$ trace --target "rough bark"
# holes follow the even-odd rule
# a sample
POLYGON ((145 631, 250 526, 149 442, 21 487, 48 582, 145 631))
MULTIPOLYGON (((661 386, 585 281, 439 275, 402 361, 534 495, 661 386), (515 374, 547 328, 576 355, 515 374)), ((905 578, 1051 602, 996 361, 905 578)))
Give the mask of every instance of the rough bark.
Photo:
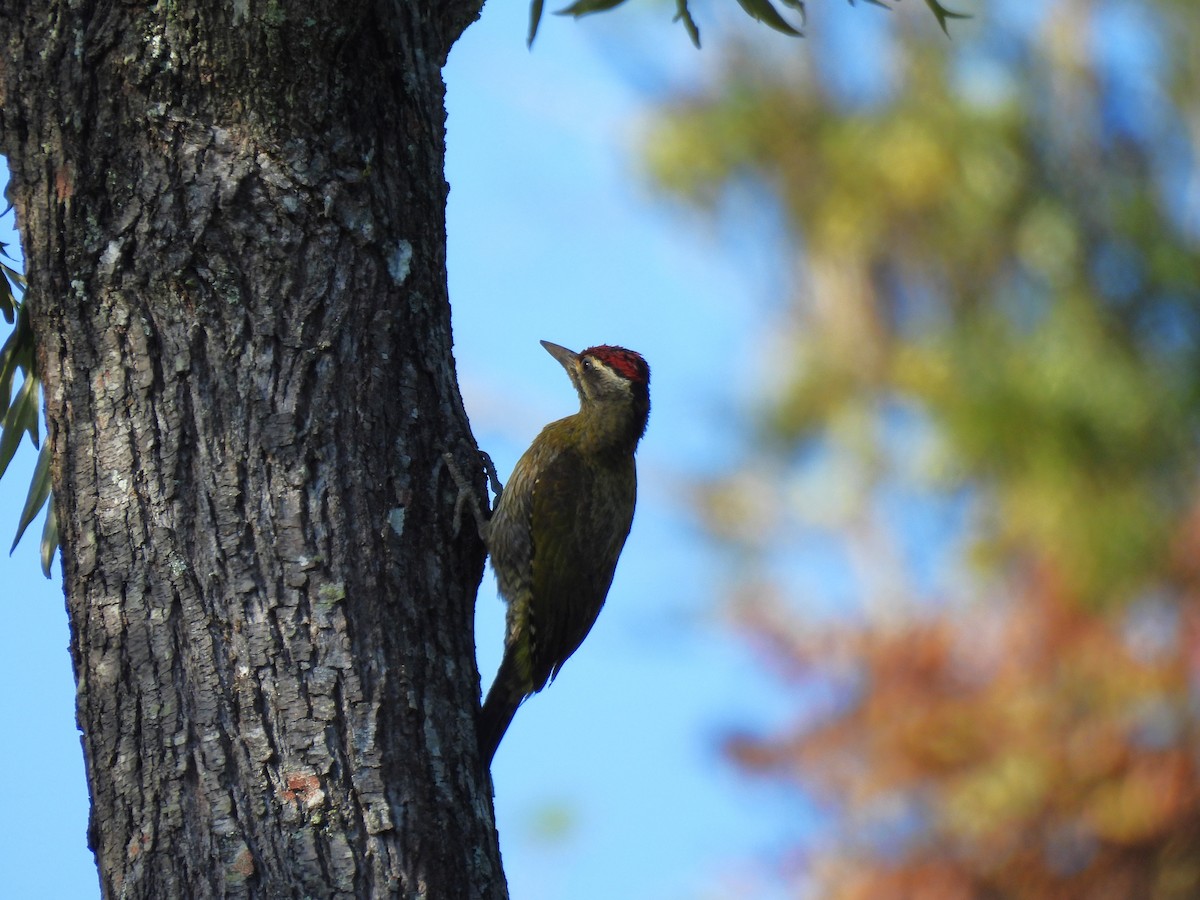
POLYGON ((482 548, 467 532, 454 538, 454 487, 438 456, 471 444, 453 370, 445 265, 444 104, 440 67, 456 34, 477 12, 479 3, 260 1, 147 3, 0 1, 6 47, 0 62, 0 134, 30 278, 29 303, 44 383, 81 728, 93 809, 89 834, 105 897, 504 897, 489 786, 477 759, 474 725, 479 685, 472 636, 472 605, 482 566, 482 548))

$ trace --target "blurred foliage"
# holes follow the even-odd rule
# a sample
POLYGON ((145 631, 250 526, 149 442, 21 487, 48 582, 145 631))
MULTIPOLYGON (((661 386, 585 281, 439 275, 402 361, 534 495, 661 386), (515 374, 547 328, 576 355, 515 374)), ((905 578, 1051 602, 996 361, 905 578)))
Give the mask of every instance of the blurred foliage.
POLYGON ((758 424, 748 432, 745 465, 700 491, 700 510, 715 536, 729 545, 747 582, 734 591, 733 617, 802 697, 833 696, 822 716, 806 713, 778 734, 738 734, 727 746, 737 764, 802 788, 835 814, 836 832, 804 849, 792 878, 824 898, 1179 898, 1200 896, 1200 457, 1200 163, 1200 7, 1184 1, 1051 0, 1027 15, 1006 18, 1000 3, 955 42, 933 41, 904 16, 894 16, 880 60, 854 62, 879 70, 873 89, 847 92, 831 69, 742 47, 729 47, 709 88, 671 103, 647 140, 648 169, 666 191, 716 216, 729 187, 748 180, 771 191, 789 223, 796 287, 774 337, 758 424), (817 534, 838 539, 859 590, 861 609, 816 622, 784 561, 817 534), (918 544, 906 533, 947 507, 965 509, 959 528, 918 544))

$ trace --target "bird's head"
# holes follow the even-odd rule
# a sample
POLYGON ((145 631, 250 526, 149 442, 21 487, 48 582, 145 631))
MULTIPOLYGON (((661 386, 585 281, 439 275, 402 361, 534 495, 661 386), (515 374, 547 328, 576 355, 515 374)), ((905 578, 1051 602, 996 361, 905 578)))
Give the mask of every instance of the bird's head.
POLYGON ((603 409, 624 410, 632 414, 638 425, 638 438, 644 431, 649 411, 649 367, 640 354, 618 346, 604 345, 595 346, 576 353, 562 346, 542 340, 543 347, 563 366, 579 394, 582 411, 603 409))

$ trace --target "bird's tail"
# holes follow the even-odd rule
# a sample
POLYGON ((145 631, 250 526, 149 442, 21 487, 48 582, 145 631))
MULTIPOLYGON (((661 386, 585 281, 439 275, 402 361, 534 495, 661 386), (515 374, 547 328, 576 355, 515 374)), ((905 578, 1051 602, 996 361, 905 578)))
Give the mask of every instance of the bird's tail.
POLYGON ((490 768, 493 757, 518 708, 528 694, 513 655, 506 653, 480 712, 477 729, 481 756, 486 767, 490 768))

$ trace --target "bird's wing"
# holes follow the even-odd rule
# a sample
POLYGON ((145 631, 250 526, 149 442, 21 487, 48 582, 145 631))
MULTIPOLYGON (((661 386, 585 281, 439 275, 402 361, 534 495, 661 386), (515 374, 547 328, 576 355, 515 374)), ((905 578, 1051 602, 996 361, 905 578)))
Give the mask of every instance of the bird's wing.
MULTIPOLYGON (((598 504, 593 491, 594 475, 586 470, 587 464, 578 453, 567 449, 546 463, 533 489, 532 516, 538 530, 533 539, 533 589, 529 621, 535 689, 540 690, 586 637, 602 606, 613 575, 617 555, 596 542, 608 540, 620 523, 603 522, 605 504, 598 504)), ((618 538, 622 545, 628 530, 627 523, 618 538)))

